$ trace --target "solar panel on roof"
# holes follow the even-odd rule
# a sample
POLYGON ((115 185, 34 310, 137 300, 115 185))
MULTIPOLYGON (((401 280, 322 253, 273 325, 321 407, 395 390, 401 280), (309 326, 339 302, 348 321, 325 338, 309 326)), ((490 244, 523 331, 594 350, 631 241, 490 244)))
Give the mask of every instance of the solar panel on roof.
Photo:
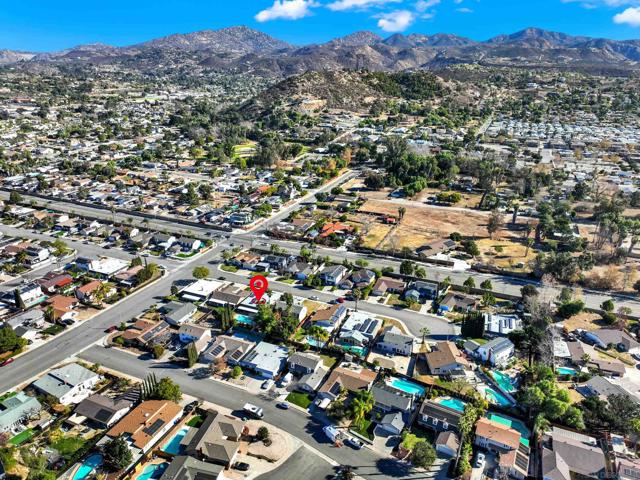
POLYGON ((218 355, 225 350, 225 347, 222 345, 218 345, 211 353, 212 356, 216 356, 218 355))
POLYGON ((237 350, 231 354, 230 358, 237 361, 238 360, 242 357, 243 353, 241 350, 237 350))
POLYGON ((109 420, 112 416, 112 412, 108 410, 104 409, 100 409, 95 415, 95 419, 101 422, 105 422, 109 420))
POLYGON ((253 360, 257 357, 258 353, 254 351, 252 351, 247 357, 246 361, 249 362, 251 362, 253 360))
POLYGON ((164 421, 160 419, 157 419, 152 425, 148 427, 143 430, 147 435, 152 436, 159 431, 162 426, 164 425, 164 421))

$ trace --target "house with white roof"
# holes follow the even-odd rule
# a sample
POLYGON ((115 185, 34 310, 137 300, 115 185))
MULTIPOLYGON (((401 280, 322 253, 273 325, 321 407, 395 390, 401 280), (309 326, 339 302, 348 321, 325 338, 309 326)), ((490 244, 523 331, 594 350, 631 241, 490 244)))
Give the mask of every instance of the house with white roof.
POLYGON ((257 373, 263 377, 269 379, 275 378, 284 367, 289 354, 288 348, 279 346, 263 341, 258 344, 241 359, 239 363, 241 367, 246 368, 257 373))
POLYGON ((31 384, 34 389, 43 394, 53 396, 61 405, 67 405, 79 403, 92 394, 94 387, 103 379, 100 375, 92 371, 87 369, 76 363, 71 363, 60 368, 52 370, 31 384))

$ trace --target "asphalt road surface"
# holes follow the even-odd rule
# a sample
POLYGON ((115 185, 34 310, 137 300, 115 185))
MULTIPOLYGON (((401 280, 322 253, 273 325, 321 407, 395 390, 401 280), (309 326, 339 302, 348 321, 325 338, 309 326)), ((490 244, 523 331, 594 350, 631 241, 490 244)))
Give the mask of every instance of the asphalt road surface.
MULTIPOLYGON (((179 366, 171 363, 145 360, 118 349, 94 346, 79 354, 80 359, 93 363, 98 363, 107 368, 138 378, 143 378, 152 372, 159 378, 169 376, 179 385, 185 394, 223 406, 239 413, 244 403, 250 402, 264 409, 264 421, 275 425, 312 447, 341 465, 352 465, 356 474, 365 478, 382 480, 401 479, 415 480, 428 477, 424 472, 416 472, 405 464, 389 457, 385 457, 367 448, 356 451, 347 446, 336 448, 322 431, 323 424, 297 408, 282 410, 276 408, 277 400, 261 396, 254 396, 241 389, 208 378, 196 379, 179 366)), ((283 478, 307 478, 303 477, 278 477, 283 478)))

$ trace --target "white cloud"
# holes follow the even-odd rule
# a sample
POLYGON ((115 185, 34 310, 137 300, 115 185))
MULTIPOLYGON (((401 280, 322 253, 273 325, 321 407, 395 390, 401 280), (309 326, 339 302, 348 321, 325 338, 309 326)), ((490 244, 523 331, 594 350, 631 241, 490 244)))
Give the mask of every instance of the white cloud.
POLYGON ((259 12, 254 18, 259 22, 265 22, 278 19, 296 20, 311 15, 311 7, 318 6, 314 0, 275 0, 272 6, 259 12))
POLYGON ((616 8, 614 7, 631 6, 640 5, 640 0, 575 0, 561 0, 562 3, 580 3, 585 8, 591 9, 596 8, 599 6, 611 7, 616 8))
POLYGON ((380 6, 389 3, 398 3, 403 0, 336 0, 326 6, 331 10, 336 11, 342 11, 354 9, 358 9, 363 10, 376 6, 380 6))
POLYGON ((406 10, 397 10, 379 15, 378 25, 383 31, 393 33, 401 32, 407 29, 415 20, 415 16, 413 12, 406 10))
POLYGON ((441 0, 420 0, 416 3, 415 7, 418 12, 424 12, 430 8, 440 4, 441 0))
POLYGON ((640 27, 640 7, 631 7, 618 14, 613 17, 613 19, 616 24, 627 24, 633 27, 640 27))
POLYGON ((475 11, 471 9, 466 7, 462 7, 455 10, 460 13, 472 13, 475 11))

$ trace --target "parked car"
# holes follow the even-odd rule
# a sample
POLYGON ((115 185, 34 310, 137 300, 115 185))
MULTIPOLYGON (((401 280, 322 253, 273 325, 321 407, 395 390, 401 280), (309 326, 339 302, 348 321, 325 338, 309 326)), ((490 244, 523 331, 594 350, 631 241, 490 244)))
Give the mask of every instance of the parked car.
POLYGON ((248 463, 244 462, 235 462, 237 463, 233 464, 232 468, 241 471, 248 471, 250 467, 250 466, 248 463))
POLYGON ((117 330, 119 328, 115 325, 113 325, 109 327, 105 330, 105 333, 111 333, 117 330))
POLYGON ((262 389, 267 390, 271 389, 275 383, 272 379, 268 379, 263 382, 261 386, 262 389))
POLYGON ((195 409, 197 406, 198 408, 199 403, 198 401, 194 401, 185 406, 184 411, 185 413, 189 413, 195 409))
POLYGON ((72 326, 74 323, 74 321, 70 319, 67 319, 60 322, 66 326, 72 326))
POLYGON ((346 439, 344 443, 352 448, 356 450, 360 450, 363 446, 363 443, 359 440, 353 437, 350 437, 346 439))
POLYGON ((316 301, 320 300, 319 299, 319 297, 317 295, 313 295, 309 297, 309 300, 316 301))
POLYGON ((14 357, 13 359, 12 357, 5 360, 1 363, 0 362, 0 367, 3 367, 8 365, 14 362, 14 357))
POLYGON ((336 302, 341 304, 344 303, 345 303, 346 299, 343 297, 341 297, 337 299, 336 302))
POLYGON ((276 407, 280 409, 287 410, 290 408, 289 404, 285 402, 280 402, 276 404, 276 407))
POLYGON ((477 469, 478 468, 484 467, 486 460, 484 453, 480 452, 478 454, 477 452, 475 463, 474 461, 474 465, 477 469))

